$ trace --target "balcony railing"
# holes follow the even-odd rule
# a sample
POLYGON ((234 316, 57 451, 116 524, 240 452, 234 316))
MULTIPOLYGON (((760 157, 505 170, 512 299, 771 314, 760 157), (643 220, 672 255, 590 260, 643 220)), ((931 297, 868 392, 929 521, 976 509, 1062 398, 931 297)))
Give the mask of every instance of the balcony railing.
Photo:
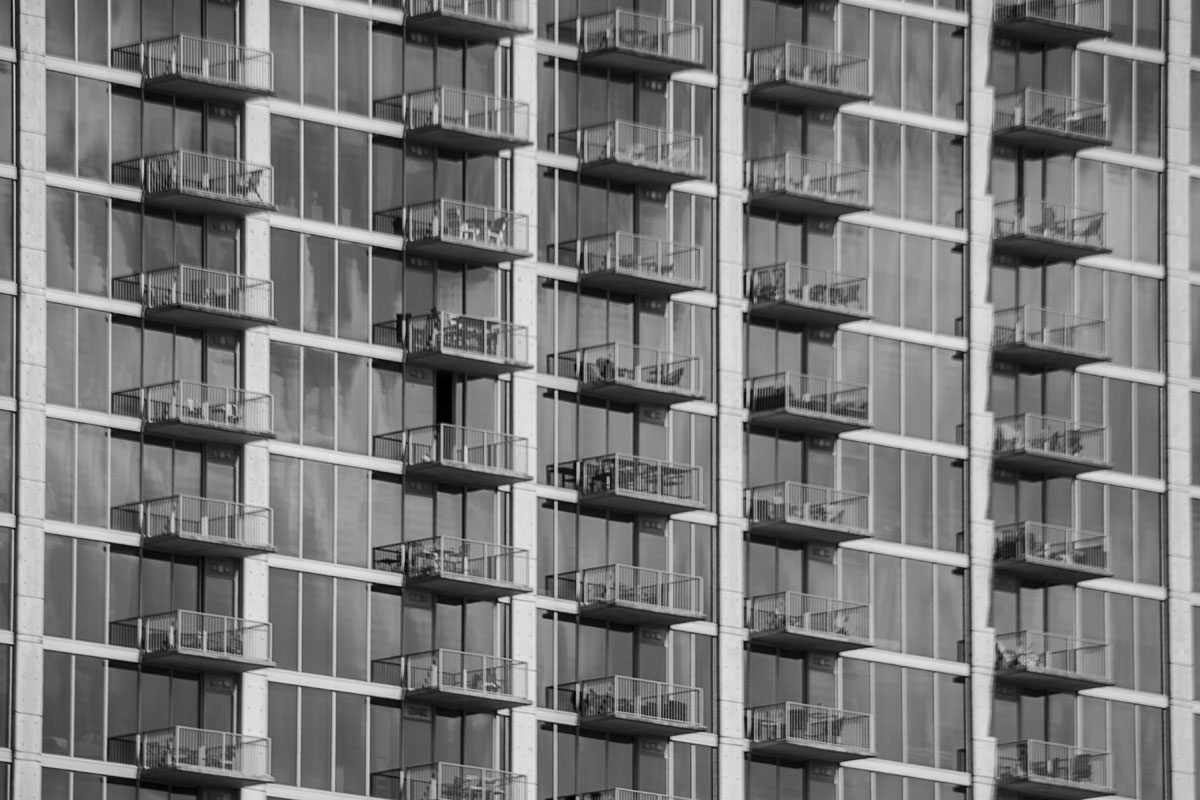
POLYGON ((578 712, 582 727, 632 735, 669 735, 703 729, 702 691, 698 688, 626 676, 611 676, 558 686, 558 708, 578 712))
POLYGON ((702 284, 701 269, 701 249, 687 244, 662 240, 628 232, 616 232, 580 240, 578 244, 580 284, 607 290, 647 295, 668 296, 677 292, 699 288, 702 284))
POLYGON ((834 107, 858 100, 868 99, 870 95, 870 74, 867 59, 791 42, 781 45, 752 51, 748 56, 750 91, 755 96, 792 104, 834 107))
POLYGON ((842 761, 871 756, 870 715, 835 708, 791 702, 747 709, 745 713, 746 731, 753 752, 805 760, 842 761))
POLYGON ((870 646, 870 605, 788 591, 748 598, 745 603, 745 618, 752 640, 791 649, 840 652, 870 646))
POLYGON ((752 269, 746 276, 746 292, 752 316, 788 322, 834 325, 870 317, 867 279, 810 266, 784 263, 752 269))
POLYGON ((998 676, 1015 683, 1035 689, 1053 691, 1072 691, 1110 685, 1108 657, 1108 648, 1105 643, 1078 640, 1071 637, 1037 631, 1021 631, 1012 633, 998 634, 995 639, 996 653, 995 668, 998 676))
POLYGON ((994 557, 997 568, 1056 584, 1073 583, 1090 578, 1105 577, 1112 575, 1108 562, 1108 538, 1105 534, 1082 531, 1038 522, 1029 521, 996 527, 994 557))
POLYGON ((1010 143, 1041 149, 1053 153, 1070 153, 1089 147, 1108 144, 1107 106, 1103 103, 1028 88, 1024 90, 996 97, 994 111, 994 131, 997 138, 1010 143))
POLYGON ((662 184, 704 177, 704 166, 701 137, 671 130, 620 120, 606 124, 582 129, 576 132, 577 155, 583 172, 620 181, 662 184))
POLYGON ((1105 245, 1105 212, 1088 210, 1032 199, 1019 199, 994 205, 994 244, 997 250, 1037 260, 1071 260, 1108 251, 1105 245))
POLYGON ((751 488, 745 491, 746 514, 752 530, 792 541, 803 542, 811 541, 831 544, 869 536, 869 498, 866 494, 789 481, 751 488))
POLYGON ((215 321, 218 327, 241 329, 274 323, 272 280, 251 278, 240 274, 186 265, 179 265, 113 279, 113 298, 140 303, 146 316, 180 324, 206 327, 215 321))
POLYGON ((443 199, 434 202, 377 212, 374 218, 374 229, 378 232, 405 236, 408 250, 438 258, 468 261, 483 264, 499 263, 529 256, 528 216, 503 209, 467 202, 443 199))
POLYGON ((143 778, 181 785, 201 786, 239 787, 272 782, 270 771, 270 739, 248 736, 235 733, 181 726, 113 737, 109 742, 109 761, 136 765, 143 778))
POLYGON ((869 208, 869 194, 868 171, 864 168, 815 158, 796 153, 752 160, 747 165, 747 186, 750 191, 750 204, 761 208, 795 214, 832 217, 869 208))
POLYGON ((528 800, 527 778, 522 775, 481 767, 439 762, 439 763, 373 773, 371 777, 370 796, 384 800, 408 800, 412 798, 423 800, 528 800))
POLYGON ((1072 800, 1112 794, 1109 753, 1069 745, 1030 739, 1026 740, 999 744, 997 748, 997 786, 1017 790, 1023 795, 1072 800))
POLYGON ((220 156, 188 151, 177 151, 118 162, 113 165, 113 183, 143 190, 145 202, 199 214, 246 214, 273 209, 273 167, 220 156))
POLYGON ((560 465, 560 475, 566 466, 569 483, 578 489, 581 504, 634 512, 668 514, 703 507, 702 472, 699 467, 625 454, 606 454, 560 465))
POLYGON ((427 364, 433 368, 475 375, 492 376, 532 366, 529 361, 528 330, 526 326, 459 313, 437 312, 408 318, 407 358, 410 362, 427 364))
POLYGON ((177 495, 117 506, 111 512, 112 529, 141 534, 144 548, 197 555, 236 556, 256 552, 268 552, 273 550, 271 509, 229 501, 182 495, 177 495))
POLYGON ((578 44, 581 61, 617 69, 663 75, 679 70, 701 67, 703 57, 701 31, 699 26, 622 9, 580 19, 578 23, 578 44))
POLYGON ((469 39, 494 41, 513 35, 530 31, 528 3, 523 0, 403 0, 406 15, 405 24, 419 30, 469 39))
POLYGON ((612 788, 603 790, 586 792, 574 796, 571 800, 690 800, 678 796, 620 788, 612 788))
POLYGON ((747 379, 745 383, 746 402, 752 424, 765 425, 792 432, 814 432, 834 434, 870 426, 869 401, 869 389, 865 386, 789 371, 767 376, 747 379))
POLYGON ((623 564, 608 565, 564 573, 558 576, 560 588, 572 593, 579 603, 581 615, 631 624, 673 624, 684 621, 701 619, 705 616, 703 582, 700 577, 623 564))
POLYGON ((493 487, 527 480, 528 446, 525 438, 492 431, 444 424, 440 424, 379 435, 374 438, 374 456, 403 462, 408 472, 424 475, 436 480, 470 486, 493 487))
POLYGON ((997 0, 994 9, 994 23, 997 35, 1029 41, 1053 44, 1068 44, 1108 35, 1106 0, 997 0))
MULTIPOLYGON (((503 657, 445 649, 405 655, 399 685, 404 689, 406 701, 426 702, 439 707, 466 709, 473 711, 491 711, 525 705, 531 701, 528 695, 528 667, 526 663, 503 657)), ((376 673, 376 678, 386 682, 398 675, 390 668, 376 673)))
POLYGON ((995 420, 995 460, 1003 466, 1035 473, 1058 475, 1075 475, 1089 471, 1108 468, 1107 433, 1105 427, 1080 424, 1072 421, 1028 413, 995 420))
POLYGON ((186 669, 197 669, 215 672, 236 672, 273 666, 271 651, 271 623, 255 622, 235 617, 184 610, 123 620, 113 623, 112 645, 137 648, 143 653, 143 662, 186 669))
POLYGON ((378 100, 374 104, 375 118, 404 123, 406 139, 475 152, 493 153, 531 143, 528 104, 490 94, 451 87, 442 87, 378 100))
POLYGON ((404 574, 408 586, 425 588, 440 594, 485 599, 491 599, 523 593, 530 590, 529 553, 525 550, 494 543, 447 537, 435 537, 426 539, 382 546, 374 549, 373 568, 404 574))
POLYGON ((554 355, 555 373, 562 377, 579 379, 581 392, 621 402, 669 405, 683 400, 699 398, 702 394, 699 357, 682 355, 647 347, 623 343, 609 343, 554 355))
POLYGON ((993 318, 993 346, 996 357, 1028 365, 1053 368, 1070 367, 1108 360, 1105 338, 1106 328, 1105 321, 1090 319, 1035 306, 1028 305, 996 311, 993 318))
POLYGON ((273 94, 273 58, 270 52, 247 48, 234 43, 200 38, 188 35, 177 35, 170 37, 116 47, 112 52, 112 67, 141 72, 147 88, 203 99, 234 101, 273 94))
POLYGON ((112 399, 113 413, 141 419, 148 429, 169 435, 222 443, 244 443, 248 441, 273 437, 272 400, 270 395, 224 386, 217 386, 186 380, 179 380, 114 392, 112 399))

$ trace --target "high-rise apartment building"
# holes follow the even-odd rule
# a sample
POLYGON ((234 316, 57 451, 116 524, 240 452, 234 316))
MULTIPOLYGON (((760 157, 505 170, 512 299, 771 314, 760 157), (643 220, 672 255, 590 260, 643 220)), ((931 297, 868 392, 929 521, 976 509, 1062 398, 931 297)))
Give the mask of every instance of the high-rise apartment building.
POLYGON ((1200 798, 1200 678, 1191 661, 1200 640, 1200 446, 1200 347, 1200 130, 1200 0, 8 0, 0 2, 0 719, 0 798, 7 800, 1075 800, 1200 798))

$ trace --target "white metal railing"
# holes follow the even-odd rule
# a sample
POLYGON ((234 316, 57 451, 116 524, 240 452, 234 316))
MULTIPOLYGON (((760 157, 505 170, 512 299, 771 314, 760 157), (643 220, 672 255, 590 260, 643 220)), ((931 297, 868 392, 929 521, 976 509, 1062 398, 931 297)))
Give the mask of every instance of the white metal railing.
POLYGON ((701 577, 624 564, 611 564, 602 566, 564 573, 559 576, 560 584, 573 585, 575 598, 583 605, 625 605, 654 608, 696 615, 704 614, 703 582, 701 577))
POLYGON ((1107 30, 1106 0, 997 0, 994 9, 994 21, 999 24, 1026 21, 1046 22, 1061 25, 1099 30, 1107 30))
POLYGON ((751 303, 788 303, 815 308, 863 314, 868 314, 869 299, 866 278, 843 274, 830 270, 804 265, 784 263, 751 269, 746 276, 746 294, 751 303))
POLYGON ((441 87, 376 101, 375 116, 397 122, 403 122, 408 130, 437 127, 527 142, 530 134, 529 104, 486 93, 451 87, 441 87))
POLYGON ((616 715, 643 719, 647 721, 663 721, 695 726, 703 726, 702 705, 702 689, 653 680, 618 675, 575 682, 558 687, 561 707, 579 713, 582 719, 592 719, 616 715))
POLYGON ((182 536, 269 550, 273 546, 271 509, 229 501, 182 495, 174 495, 113 507, 111 524, 114 529, 140 534, 147 539, 182 536))
POLYGON ((1017 128, 1037 129, 1054 133, 1084 137, 1101 142, 1108 139, 1107 107, 1104 103, 1027 88, 1021 91, 999 96, 995 99, 994 114, 994 130, 1001 131, 1017 128))
POLYGON ((205 196, 226 201, 266 207, 273 206, 273 169, 270 165, 258 164, 220 156, 188 151, 177 151, 118 162, 113 165, 113 183, 138 188, 150 194, 177 192, 205 196))
POLYGON ((1024 452, 1071 458, 1100 464, 1107 462, 1107 433, 1105 427, 1079 424, 1073 421, 1030 413, 1026 413, 997 419, 995 423, 995 437, 994 448, 996 455, 1024 452))
POLYGON ((558 354, 554 357, 558 376, 577 379, 586 387, 618 382, 687 395, 699 395, 701 391, 700 357, 682 355, 644 346, 622 343, 608 343, 558 354))
POLYGON ((374 438, 374 456, 401 461, 409 466, 435 462, 466 465, 492 470, 523 472, 527 469, 527 442, 525 438, 487 430, 444 424, 440 424, 379 435, 374 438))
POLYGON ((833 747, 849 747, 867 751, 870 747, 870 715, 829 707, 791 702, 786 702, 766 706, 750 708, 745 711, 746 734, 753 744, 789 740, 833 747))
POLYGON ((868 96, 870 76, 867 59, 790 42, 785 44, 753 51, 749 55, 749 78, 752 88, 764 84, 786 82, 826 88, 860 96, 868 96))
POLYGON ((529 584, 529 553, 525 550, 495 543, 447 537, 434 537, 426 539, 381 546, 374 549, 373 568, 402 573, 411 579, 426 576, 460 577, 520 585, 529 584))
POLYGON ((270 740, 264 737, 253 737, 235 733, 182 726, 173 727, 114 737, 110 741, 110 760, 134 765, 143 770, 179 768, 252 779, 262 782, 270 782, 270 740))
POLYGON ((667 282, 686 288, 700 287, 701 248, 685 244, 627 232, 615 232, 579 240, 578 246, 579 268, 583 276, 612 271, 622 274, 667 282))
POLYGON ((637 13, 622 8, 609 12, 580 19, 578 23, 578 46, 582 56, 599 51, 616 50, 654 58, 660 58, 699 66, 703 58, 702 49, 701 30, 698 26, 657 16, 637 13))
POLYGON ((582 166, 596 162, 610 160, 625 164, 645 167, 686 176, 701 177, 703 173, 702 141, 699 136, 621 120, 582 129, 576 132, 577 154, 582 166))
POLYGON ((754 523, 794 520, 825 526, 842 527, 867 532, 869 525, 869 498, 866 494, 789 481, 745 489, 746 516, 754 523))
POLYGON ((412 692, 426 689, 443 690, 458 690, 523 697, 527 695, 528 667, 525 662, 496 656, 445 649, 430 651, 404 656, 404 690, 412 692))
POLYGON ((185 610, 169 612, 113 622, 113 645, 135 647, 149 654, 167 651, 237 657, 257 661, 271 661, 271 624, 267 622, 255 622, 235 617, 185 610))
POLYGON ((674 463, 625 454, 609 454, 579 460, 576 483, 581 495, 597 494, 610 491, 624 493, 628 492, 696 503, 702 503, 701 468, 694 466, 674 463))
POLYGON ((994 557, 996 561, 1023 560, 1072 564, 1095 570, 1108 571, 1108 538, 1105 534, 1083 531, 1037 522, 1026 521, 996 527, 994 557))
POLYGON ((997 779, 1000 784, 1011 781, 1044 778, 1055 782, 1075 784, 1100 789, 1100 794, 1107 794, 1111 785, 1109 753, 1086 749, 1072 745, 1029 739, 1021 741, 1004 743, 997 745, 997 779))
POLYGON ((1030 305, 995 311, 993 318, 993 346, 998 347, 1017 344, 1033 346, 1100 358, 1104 358, 1107 352, 1105 339, 1106 325, 1104 321, 1087 318, 1030 305))
POLYGON ((492 23, 505 27, 524 29, 528 27, 528 4, 523 0, 404 0, 406 15, 414 17, 430 15, 441 15, 492 23))
POLYGON ((207 311, 230 313, 261 319, 273 319, 273 284, 271 280, 251 278, 240 274, 187 265, 178 265, 114 279, 114 298, 141 303, 147 311, 178 306, 207 311))
POLYGON ((753 632, 759 633, 789 629, 802 632, 851 638, 866 641, 870 635, 870 605, 791 591, 749 597, 745 602, 745 625, 753 632))
POLYGON ((865 424, 869 423, 869 389, 865 386, 789 371, 772 375, 747 379, 745 383, 746 403, 751 413, 782 410, 804 414, 814 414, 845 419, 846 421, 865 424))
POLYGON ((435 239, 492 248, 500 248, 523 252, 528 251, 528 219, 526 215, 475 203, 442 199, 434 202, 377 212, 374 219, 375 231, 402 235, 414 242, 435 239))
POLYGON ((270 395, 224 386, 216 386, 188 380, 178 380, 149 386, 119 391, 113 394, 113 413, 141 418, 145 423, 185 423, 269 435, 272 430, 272 400, 270 395))
POLYGON ((271 52, 247 48, 234 43, 200 38, 184 34, 117 47, 113 51, 113 67, 140 71, 145 79, 150 80, 175 76, 243 89, 247 91, 268 94, 273 91, 273 58, 271 52))
POLYGON ((514 323, 449 312, 438 312, 410 317, 408 323, 408 347, 410 355, 417 356, 427 353, 452 353, 492 358, 523 364, 528 362, 528 327, 514 323))
POLYGON ((527 778, 522 775, 482 767, 440 762, 438 763, 384 771, 371 774, 370 797, 388 800, 528 800, 527 778))
POLYGON ((1109 673, 1107 644, 1100 642, 1090 641, 1039 631, 1027 630, 1017 632, 997 634, 995 638, 996 656, 995 668, 999 671, 1028 670, 1048 670, 1100 681, 1107 681, 1109 673))
POLYGON ((747 165, 747 185, 752 193, 760 194, 778 192, 811 196, 839 202, 851 202, 855 204, 866 204, 868 196, 868 172, 866 168, 849 165, 806 156, 796 153, 787 153, 783 155, 752 160, 747 165))
POLYGON ((994 207, 994 235, 998 238, 1010 236, 1021 236, 1036 237, 1083 245, 1103 247, 1105 242, 1105 212, 1088 210, 1032 199, 1019 199, 997 203, 994 207))

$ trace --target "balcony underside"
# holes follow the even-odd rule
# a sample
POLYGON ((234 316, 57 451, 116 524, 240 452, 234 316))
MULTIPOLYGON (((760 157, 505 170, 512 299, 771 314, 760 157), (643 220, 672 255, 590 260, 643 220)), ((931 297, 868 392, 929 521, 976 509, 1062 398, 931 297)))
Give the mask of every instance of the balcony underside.
POLYGON ((145 318, 181 326, 196 328, 207 328, 211 327, 241 331, 262 326, 275 324, 275 319, 270 317, 261 317, 233 309, 221 308, 221 298, 214 298, 211 306, 197 306, 185 304, 160 305, 144 310, 145 318))
POLYGON ((410 239, 406 244, 406 251, 412 254, 448 261, 462 261, 482 265, 494 265, 529 257, 530 253, 505 244, 487 240, 483 231, 470 235, 476 238, 442 237, 432 237, 420 239, 410 239))
POLYGON ((793 543, 808 543, 830 545, 835 545, 845 542, 869 538, 870 533, 862 529, 797 517, 789 518, 773 518, 749 524, 751 533, 757 536, 766 536, 793 543))
POLYGON ((232 539, 185 533, 155 534, 151 528, 142 540, 144 549, 186 555, 231 558, 238 558, 265 553, 274 552, 275 548, 271 546, 260 546, 232 539))
POLYGON ((198 215, 244 216, 274 209, 273 205, 264 201, 255 201, 250 199, 218 194, 200 189, 179 188, 162 191, 146 191, 143 197, 145 204, 198 215))
POLYGON ((1101 245, 1028 234, 1017 233, 995 237, 994 246, 997 252, 1005 253, 1038 261, 1070 261, 1094 255, 1108 253, 1109 249, 1101 245))
POLYGON ((406 578, 405 586, 443 596, 490 600, 531 592, 532 587, 489 579, 460 575, 453 575, 442 574, 412 575, 406 578))
POLYGON ((144 79, 144 86, 147 91, 159 92, 192 99, 213 101, 225 103, 240 103, 258 98, 272 96, 273 92, 230 83, 220 80, 210 80, 197 75, 180 75, 176 74, 144 79))
POLYGON ((750 411, 749 422, 753 425, 773 428, 782 432, 795 433, 815 433, 833 435, 871 427, 868 422, 838 415, 795 409, 773 409, 765 411, 750 411))
POLYGON ((579 59, 582 64, 622 72, 632 72, 663 77, 682 70, 702 68, 700 64, 686 60, 673 58, 665 55, 654 55, 630 51, 615 47, 591 49, 586 53, 580 53, 579 59))
POLYGON ((799 739, 778 739, 751 743, 751 754, 795 761, 815 761, 839 763, 852 760, 871 757, 872 753, 868 749, 825 742, 816 742, 799 739))
POLYGON ((870 314, 863 311, 842 308, 813 306, 784 301, 768 301, 764 302, 752 302, 749 311, 751 317, 801 325, 805 324, 829 326, 836 326, 870 318, 870 314))
POLYGON ((670 278, 671 270, 664 267, 659 275, 645 275, 614 269, 581 273, 578 282, 585 287, 626 294, 659 297, 667 297, 673 294, 698 288, 698 284, 678 282, 670 278))
POLYGON ((532 364, 522 363, 498 357, 473 352, 463 351, 443 350, 409 354, 406 359, 409 364, 425 366, 435 370, 458 373, 480 377, 493 377, 531 368, 532 364))
POLYGON ((580 505, 630 513, 640 513, 666 516, 687 511, 703 509, 702 501, 668 497, 662 495, 619 489, 610 489, 596 492, 580 492, 579 501, 580 505))
POLYGON ((837 108, 850 103, 868 100, 870 96, 838 87, 785 80, 781 80, 758 84, 751 89, 752 98, 776 102, 787 105, 825 108, 837 108))
POLYGON ((704 619, 703 613, 671 609, 653 604, 640 604, 629 602, 611 602, 607 603, 580 603, 579 616, 632 625, 661 625, 668 626, 685 622, 704 619))
POLYGON ((529 32, 530 29, 517 23, 505 23, 500 21, 453 15, 443 12, 431 13, 406 17, 404 21, 405 26, 415 30, 456 38, 484 41, 494 41, 529 32))
POLYGON ((1005 38, 1028 42, 1052 45, 1076 44, 1087 40, 1108 37, 1108 31, 1104 29, 1094 28, 1049 20, 1025 17, 1007 20, 996 20, 994 27, 994 35, 998 38, 1005 38))
POLYGON ((410 689, 405 691, 404 700, 443 708, 476 712, 490 712, 518 707, 531 704, 528 699, 483 688, 469 689, 442 685, 444 686, 410 689))
POLYGON ((156 435, 205 443, 242 445, 255 441, 274 438, 274 434, 266 431, 257 431, 198 421, 186 420, 167 420, 155 422, 147 422, 144 427, 146 433, 156 435))
POLYGON ((611 381, 591 383, 580 383, 580 394, 625 404, 639 404, 665 406, 690 400, 700 399, 700 394, 664 386, 637 384, 619 379, 615 379, 611 381))
POLYGON ((1060 779, 1047 776, 1005 777, 1002 766, 997 781, 997 788, 1008 790, 1025 797, 1042 798, 1049 800, 1080 800, 1113 794, 1111 789, 1064 779, 1060 779))
MULTIPOLYGON (((221 748, 215 748, 212 755, 213 767, 194 766, 170 762, 170 753, 163 753, 163 766, 142 768, 139 772, 140 777, 144 782, 162 783, 179 786, 239 789, 253 785, 272 782, 272 776, 258 776, 235 772, 222 768, 221 761, 223 754, 221 748)), ((201 761, 205 759, 205 754, 201 754, 201 761)))
POLYGON ((409 128, 405 130, 405 140, 415 143, 478 154, 496 154, 506 150, 532 145, 530 140, 498 133, 477 131, 436 125, 417 128, 409 128))
POLYGON ((1108 361, 1107 356, 1068 350, 1027 342, 1015 342, 995 346, 993 350, 995 360, 1026 366, 1049 369, 1073 369, 1083 365, 1108 361))
POLYGON ((1058 131, 1021 125, 1001 129, 994 131, 994 138, 1000 143, 1057 154, 1072 154, 1084 149, 1110 145, 1110 140, 1083 132, 1067 130, 1058 131))
POLYGON ((580 165, 580 171, 588 176, 607 179, 623 183, 658 185, 668 185, 679 182, 698 178, 698 176, 684 171, 673 169, 666 164, 632 163, 623 159, 611 158, 587 162, 580 165))
POLYGON ((483 467, 463 462, 431 461, 429 462, 409 463, 405 468, 406 474, 438 483, 465 486, 475 488, 495 488, 520 482, 530 480, 531 476, 520 472, 491 467, 483 467))
POLYGON ((689 722, 639 716, 632 713, 617 712, 608 714, 584 717, 580 717, 580 728, 633 736, 668 737, 703 730, 703 726, 689 722))
POLYGON ((752 207, 794 215, 836 218, 848 213, 867 210, 868 206, 857 197, 857 193, 848 193, 842 197, 805 194, 781 189, 776 191, 752 192, 749 203, 752 207))
POLYGON ((1087 579, 1111 577, 1111 570, 1091 566, 1071 560, 1065 553, 1060 561, 1053 558, 996 559, 995 569, 1028 580, 1042 582, 1053 585, 1074 584, 1087 579))
POLYGON ((194 672, 229 673, 239 673, 276 666, 272 660, 253 659, 234 653, 225 654, 178 648, 153 652, 142 652, 142 663, 151 666, 178 669, 194 672))
MULTIPOLYGON (((871 643, 858 637, 821 632, 794 627, 781 627, 781 628, 750 633, 750 643, 775 647, 785 651, 802 652, 816 652, 839 653, 871 647, 871 643)), ((830 612, 817 612, 827 614, 830 612)))
POLYGON ((1025 473, 1069 477, 1088 472, 1110 468, 1109 464, 1082 459, 1075 456, 1050 454, 1038 451, 1015 451, 995 454, 995 463, 999 467, 1025 473))
POLYGON ((996 670, 996 680, 1034 691, 1051 693, 1058 692, 1074 692, 1113 685, 1110 680, 1081 675, 1077 673, 1036 666, 1016 667, 996 670))

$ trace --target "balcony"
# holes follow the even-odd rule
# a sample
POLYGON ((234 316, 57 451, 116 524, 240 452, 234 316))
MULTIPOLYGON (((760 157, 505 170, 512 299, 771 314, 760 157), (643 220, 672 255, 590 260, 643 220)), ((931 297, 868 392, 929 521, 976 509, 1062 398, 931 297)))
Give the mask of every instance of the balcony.
POLYGON ((494 265, 518 259, 530 257, 527 216, 498 208, 460 201, 443 199, 429 203, 377 212, 374 217, 374 231, 406 237, 406 250, 412 254, 452 261, 463 261, 481 265, 494 265))
POLYGON ((621 71, 666 76, 681 70, 703 67, 701 27, 661 17, 619 9, 579 19, 577 28, 579 57, 582 64, 621 71))
POLYGON ((870 607, 866 604, 854 603, 820 596, 788 591, 748 598, 745 603, 746 626, 750 631, 750 641, 793 651, 843 652, 872 646, 870 635, 870 607))
POLYGON ((140 303, 146 318, 185 326, 202 328, 213 327, 238 330, 274 324, 272 280, 250 278, 239 274, 186 265, 179 265, 113 279, 113 299, 140 303))
POLYGON ((1021 306, 995 312, 993 319, 993 353, 995 359, 1031 367, 1053 369, 1071 369, 1085 364, 1108 361, 1105 321, 1080 317, 1035 306, 1021 306))
POLYGON ((494 543, 446 537, 433 538, 376 547, 373 554, 373 568, 403 574, 406 586, 444 596, 493 600, 532 591, 529 574, 529 553, 525 550, 494 543))
POLYGON ((415 30, 457 38, 485 41, 496 41, 512 36, 531 32, 528 4, 522 0, 404 0, 405 25, 415 30))
POLYGON ((1025 740, 997 745, 997 788, 1007 789, 1025 797, 1046 798, 1050 800, 1079 800, 1113 794, 1108 753, 1085 749, 1071 745, 1034 740, 1025 740))
POLYGON ((701 275, 701 248, 627 232, 616 232, 580 240, 578 244, 579 282, 586 287, 627 294, 666 297, 676 293, 700 288, 703 283, 701 275))
POLYGON ((1029 521, 997 527, 994 532, 995 544, 994 556, 995 568, 1023 578, 1040 581, 1050 584, 1073 584, 1083 580, 1112 576, 1108 563, 1107 535, 1029 521))
POLYGON ((579 616, 627 624, 670 625, 682 622, 700 620, 705 617, 704 606, 703 581, 699 577, 622 564, 612 564, 560 574, 558 580, 560 587, 568 588, 579 602, 579 616))
POLYGON ((749 313, 753 317, 793 324, 832 326, 870 318, 867 279, 803 265, 785 263, 752 269, 746 276, 746 294, 749 301, 749 313))
POLYGON ((752 754, 798 761, 840 762, 869 757, 873 754, 870 741, 870 715, 833 708, 790 702, 746 709, 746 733, 752 754))
POLYGON ((579 379, 579 393, 622 403, 665 406, 702 397, 699 357, 675 354, 654 348, 622 343, 610 343, 558 354, 553 357, 558 376, 579 379))
POLYGON ((141 418, 146 433, 210 443, 242 445, 252 441, 273 438, 272 399, 270 395, 224 386, 217 386, 186 380, 178 380, 164 383, 114 392, 112 398, 112 413, 120 415, 141 418))
POLYGON ((254 737, 228 732, 180 726, 161 729, 115 737, 109 740, 109 761, 136 765, 140 780, 179 786, 225 788, 236 789, 252 785, 274 782, 270 772, 270 740, 263 737, 254 737))
POLYGON ((1086 210, 1034 200, 1018 200, 997 203, 994 208, 994 246, 997 251, 1038 261, 1070 261, 1093 255, 1108 253, 1110 249, 1105 246, 1105 212, 1086 210))
POLYGON ((136 648, 141 651, 143 664, 199 672, 237 673, 274 666, 271 653, 271 624, 266 622, 254 622, 234 617, 182 610, 113 622, 112 645, 136 648))
POLYGON ((870 427, 868 387, 789 371, 767 376, 748 379, 744 382, 750 424, 774 428, 780 431, 792 433, 813 433, 835 435, 848 431, 870 427))
POLYGON ((502 657, 444 649, 373 661, 373 680, 403 687, 405 700, 437 707, 475 712, 489 712, 526 705, 532 702, 528 695, 528 669, 526 663, 502 657))
POLYGON ((374 436, 374 456, 400 461, 404 464, 406 474, 442 483, 478 488, 494 488, 532 479, 527 472, 528 447, 526 439, 503 433, 446 424, 439 424, 374 436))
POLYGON ((704 172, 701 137, 656 127, 619 120, 613 122, 576 131, 575 136, 580 172, 590 176, 628 183, 668 186, 676 182, 703 178, 704 172))
POLYGON ((1026 413, 995 420, 994 458, 997 466, 1022 472, 1058 476, 1073 476, 1086 472, 1110 468, 1107 453, 1107 433, 1104 427, 1078 424, 1072 421, 1026 413))
POLYGON ((141 72, 145 90, 166 93, 189 98, 222 102, 241 102, 273 94, 273 60, 270 52, 251 49, 229 42, 204 39, 185 34, 117 47, 112 50, 112 63, 114 68, 141 72))
POLYGON ((489 94, 450 87, 443 87, 375 101, 374 106, 375 118, 405 124, 405 139, 412 142, 472 153, 493 154, 531 144, 528 104, 489 94))
POLYGON ((1036 43, 1051 45, 1073 44, 1093 38, 1104 38, 1109 36, 1105 0, 997 0, 994 9, 994 30, 996 36, 1036 43))
POLYGON ((118 506, 111 509, 111 525, 112 529, 141 534, 143 547, 149 550, 199 556, 236 558, 274 551, 271 509, 228 501, 181 495, 176 495, 118 506))
POLYGON ((440 762, 439 763, 373 773, 370 777, 370 797, 386 800, 404 800, 408 798, 420 798, 424 800, 527 800, 528 792, 526 776, 480 767, 440 762))
POLYGON ((796 153, 788 153, 783 155, 753 160, 747 164, 747 187, 750 193, 749 203, 752 207, 795 215, 805 215, 830 218, 836 218, 848 213, 869 209, 868 194, 868 174, 867 169, 809 157, 796 153))
POLYGON ((608 454, 559 465, 559 473, 567 478, 567 483, 578 489, 580 505, 626 512, 666 515, 703 508, 702 473, 700 467, 623 454, 608 454))
POLYGON ((750 93, 752 97, 795 106, 837 108, 845 104, 870 99, 870 74, 867 60, 838 52, 810 47, 797 43, 787 43, 782 45, 752 51, 749 55, 749 69, 750 93))
POLYGON ((1074 153, 1086 148, 1109 145, 1106 104, 1030 89, 1025 90, 996 97, 994 111, 994 137, 1002 143, 1030 148, 1053 154, 1074 153))
POLYGON ((624 676, 611 676, 558 686, 560 701, 570 710, 578 712, 580 728, 634 736, 670 737, 675 735, 703 730, 702 693, 698 688, 624 676))
POLYGON ((865 494, 788 481, 752 488, 745 491, 746 514, 752 532, 775 537, 789 542, 834 545, 843 542, 869 537, 869 497, 865 494))
MULTIPOLYGON (((434 369, 470 375, 491 377, 531 368, 527 327, 497 320, 450 312, 436 312, 407 318, 407 339, 396 341, 397 346, 407 343, 407 363, 424 365, 434 369)), ((376 335, 376 343, 386 343, 386 337, 376 335)), ((396 322, 384 324, 396 331, 396 322)))
POLYGON ((598 791, 592 791, 567 797, 561 800, 689 800, 691 799, 678 796, 620 788, 612 788, 598 791))
POLYGON ((1050 692, 1072 692, 1112 685, 1109 673, 1107 644, 1100 642, 1090 642, 1038 631, 1022 631, 996 635, 996 673, 997 679, 1032 690, 1050 692))
POLYGON ((142 190, 145 204, 196 214, 242 216, 275 209, 273 198, 273 168, 268 165, 257 164, 225 157, 187 151, 177 151, 119 162, 113 165, 113 183, 142 190))

